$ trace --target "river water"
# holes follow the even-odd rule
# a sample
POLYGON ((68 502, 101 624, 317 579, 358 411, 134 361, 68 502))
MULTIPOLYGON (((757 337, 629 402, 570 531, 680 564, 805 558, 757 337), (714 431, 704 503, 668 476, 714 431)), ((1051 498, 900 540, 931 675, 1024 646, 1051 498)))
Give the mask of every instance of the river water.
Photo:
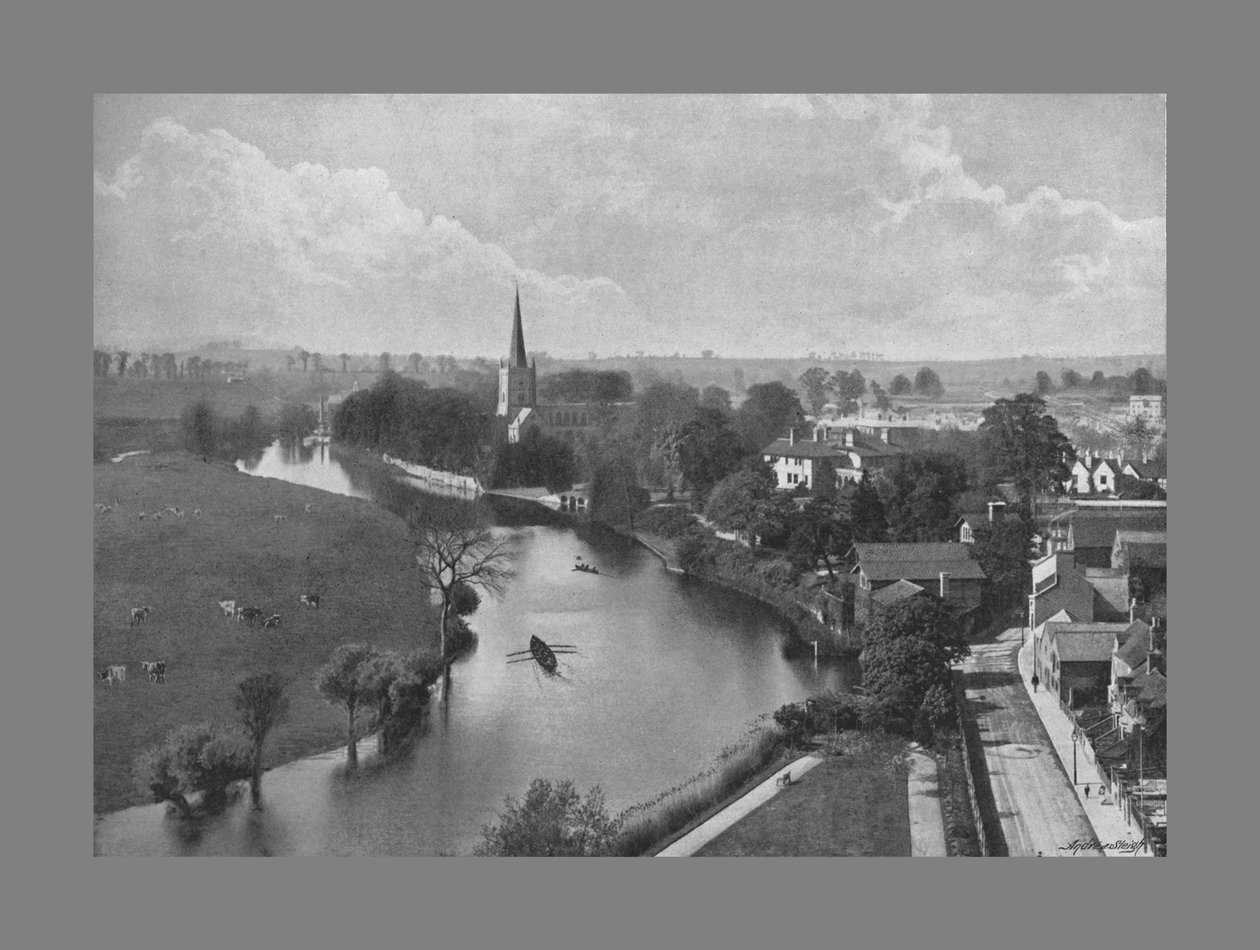
MULTIPOLYGON (((534 777, 573 779, 579 790, 601 784, 611 813, 646 800, 710 766, 719 750, 742 736, 758 717, 818 690, 839 688, 858 681, 857 663, 787 659, 783 649, 786 621, 758 601, 666 571, 651 552, 617 537, 594 539, 565 526, 520 525, 509 528, 518 572, 501 598, 486 596, 471 622, 479 637, 477 648, 454 664, 449 695, 434 702, 431 727, 407 761, 347 777, 343 749, 276 768, 264 779, 265 810, 254 812, 242 801, 222 816, 189 823, 167 818, 161 805, 133 808, 99 817, 95 836, 97 853, 158 854, 399 854, 469 853, 508 795, 520 797, 534 777), (551 643, 576 645, 577 654, 562 656, 558 676, 547 676, 532 663, 507 664, 505 654, 526 648, 532 633, 551 643), (599 576, 572 571, 577 556, 600 567, 599 576)), ((238 468, 360 497, 376 497, 379 492, 342 466, 327 445, 296 449, 274 445, 238 468)))

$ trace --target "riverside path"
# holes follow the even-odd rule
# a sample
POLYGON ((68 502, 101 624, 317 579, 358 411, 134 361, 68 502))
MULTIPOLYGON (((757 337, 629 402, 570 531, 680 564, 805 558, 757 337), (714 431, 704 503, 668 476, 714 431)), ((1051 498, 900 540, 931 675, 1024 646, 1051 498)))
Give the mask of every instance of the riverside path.
POLYGON ((963 662, 961 670, 969 711, 976 723, 1003 841, 989 843, 993 854, 1061 856, 1102 855, 1101 847, 1071 848, 1073 842, 1095 842, 1095 832, 1071 785, 1045 727, 1023 685, 1017 665, 1022 629, 1010 628, 994 641, 972 645, 972 655, 963 662))

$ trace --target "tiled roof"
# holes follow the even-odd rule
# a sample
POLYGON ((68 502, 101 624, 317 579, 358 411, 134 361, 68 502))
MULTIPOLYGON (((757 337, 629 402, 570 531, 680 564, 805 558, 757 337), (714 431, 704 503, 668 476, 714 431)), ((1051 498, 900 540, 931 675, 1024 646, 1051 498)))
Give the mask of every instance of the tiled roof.
POLYGON ((1136 669, 1145 660, 1150 648, 1150 628, 1142 621, 1136 621, 1126 629, 1124 643, 1116 652, 1116 657, 1132 669, 1136 669))
POLYGON ((871 594, 871 600, 882 606, 888 606, 899 601, 925 592, 926 588, 922 586, 903 579, 899 580, 871 594))
POLYGON ((1065 514, 1060 522, 1071 522, 1074 545, 1079 548, 1090 548, 1111 547, 1115 539, 1116 532, 1121 529, 1143 531, 1166 531, 1167 519, 1165 510, 1155 513, 1144 511, 1099 511, 1080 510, 1065 514))
POLYGON ((854 544, 859 566, 871 581, 906 579, 911 580, 936 580, 940 572, 949 572, 954 579, 985 579, 986 575, 980 565, 971 555, 971 546, 950 542, 895 543, 874 543, 860 542, 854 544))
POLYGON ((1151 479, 1166 478, 1167 474, 1166 462, 1153 460, 1145 462, 1135 461, 1130 461, 1126 463, 1125 467, 1132 467, 1138 474, 1139 478, 1146 479, 1151 479))
POLYGON ((1071 616, 1082 621, 1092 621, 1094 616, 1095 590, 1086 578, 1073 568, 1061 564, 1057 569, 1053 585, 1036 593, 1036 614, 1038 618, 1049 617, 1061 610, 1067 610, 1071 616))
POLYGON ((797 440, 794 445, 787 439, 777 439, 762 450, 762 455, 770 455, 799 458, 826 458, 839 459, 844 455, 844 447, 838 442, 818 442, 811 440, 797 440))
POLYGON ((1128 624, 1092 623, 1047 623, 1046 636, 1054 640, 1056 651, 1061 662, 1110 662, 1115 634, 1125 628, 1128 624))

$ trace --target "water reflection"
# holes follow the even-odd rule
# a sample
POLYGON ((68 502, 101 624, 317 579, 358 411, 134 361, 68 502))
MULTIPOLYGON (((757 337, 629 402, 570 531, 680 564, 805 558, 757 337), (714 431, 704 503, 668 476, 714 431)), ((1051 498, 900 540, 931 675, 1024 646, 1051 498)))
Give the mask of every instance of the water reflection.
MULTIPOLYGON (((254 812, 246 796, 222 816, 187 824, 165 817, 154 805, 101 816, 96 831, 97 853, 254 854, 406 854, 468 853, 507 795, 521 795, 534 777, 571 778, 579 788, 602 784, 612 812, 645 800, 709 766, 718 751, 739 737, 754 719, 817 690, 841 688, 857 680, 856 665, 784 656, 785 621, 759 602, 664 570, 654 556, 625 539, 570 527, 519 525, 498 528, 514 547, 516 576, 502 597, 486 597, 472 620, 480 646, 455 664, 450 692, 433 706, 427 733, 418 739, 412 757, 388 767, 370 768, 375 742, 360 743, 360 773, 346 773, 343 749, 268 771, 263 787, 264 811, 254 812), (576 644, 577 654, 561 656, 560 676, 545 676, 533 663, 507 664, 505 654, 525 648, 534 633, 549 642, 576 644), (575 556, 600 568, 599 576, 571 571, 575 556)), ((336 446, 271 446, 259 459, 240 462, 243 470, 364 497, 403 513, 419 498, 416 488, 337 457, 336 446)))

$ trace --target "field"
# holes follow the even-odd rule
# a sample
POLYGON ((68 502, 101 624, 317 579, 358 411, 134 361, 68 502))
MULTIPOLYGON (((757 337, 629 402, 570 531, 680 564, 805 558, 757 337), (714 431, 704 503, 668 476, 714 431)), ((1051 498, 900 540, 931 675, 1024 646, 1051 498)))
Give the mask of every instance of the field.
POLYGON ((112 512, 94 515, 93 668, 126 663, 127 682, 108 685, 94 678, 94 807, 99 812, 142 802, 131 781, 134 755, 178 725, 201 720, 231 720, 234 684, 252 674, 274 668, 290 680, 291 715, 267 743, 267 765, 338 746, 344 742, 344 718, 320 699, 311 684, 312 675, 339 642, 366 641, 392 649, 437 648, 436 616, 416 578, 403 522, 372 503, 236 472, 230 465, 176 452, 94 465, 94 502, 119 505, 112 512), (216 603, 228 598, 283 615, 280 629, 264 631, 228 620, 216 603), (141 676, 140 660, 166 660, 167 683, 154 685, 141 676), (130 607, 151 606, 147 622, 129 630, 130 607), (312 590, 324 599, 317 611, 299 605, 299 595, 312 590), (185 519, 152 517, 169 505, 184 509, 185 519))
POLYGON ((853 856, 857 855, 906 856, 910 854, 907 772, 899 754, 905 744, 899 740, 843 734, 841 740, 842 755, 827 757, 796 784, 784 790, 697 852, 701 856, 853 856))

